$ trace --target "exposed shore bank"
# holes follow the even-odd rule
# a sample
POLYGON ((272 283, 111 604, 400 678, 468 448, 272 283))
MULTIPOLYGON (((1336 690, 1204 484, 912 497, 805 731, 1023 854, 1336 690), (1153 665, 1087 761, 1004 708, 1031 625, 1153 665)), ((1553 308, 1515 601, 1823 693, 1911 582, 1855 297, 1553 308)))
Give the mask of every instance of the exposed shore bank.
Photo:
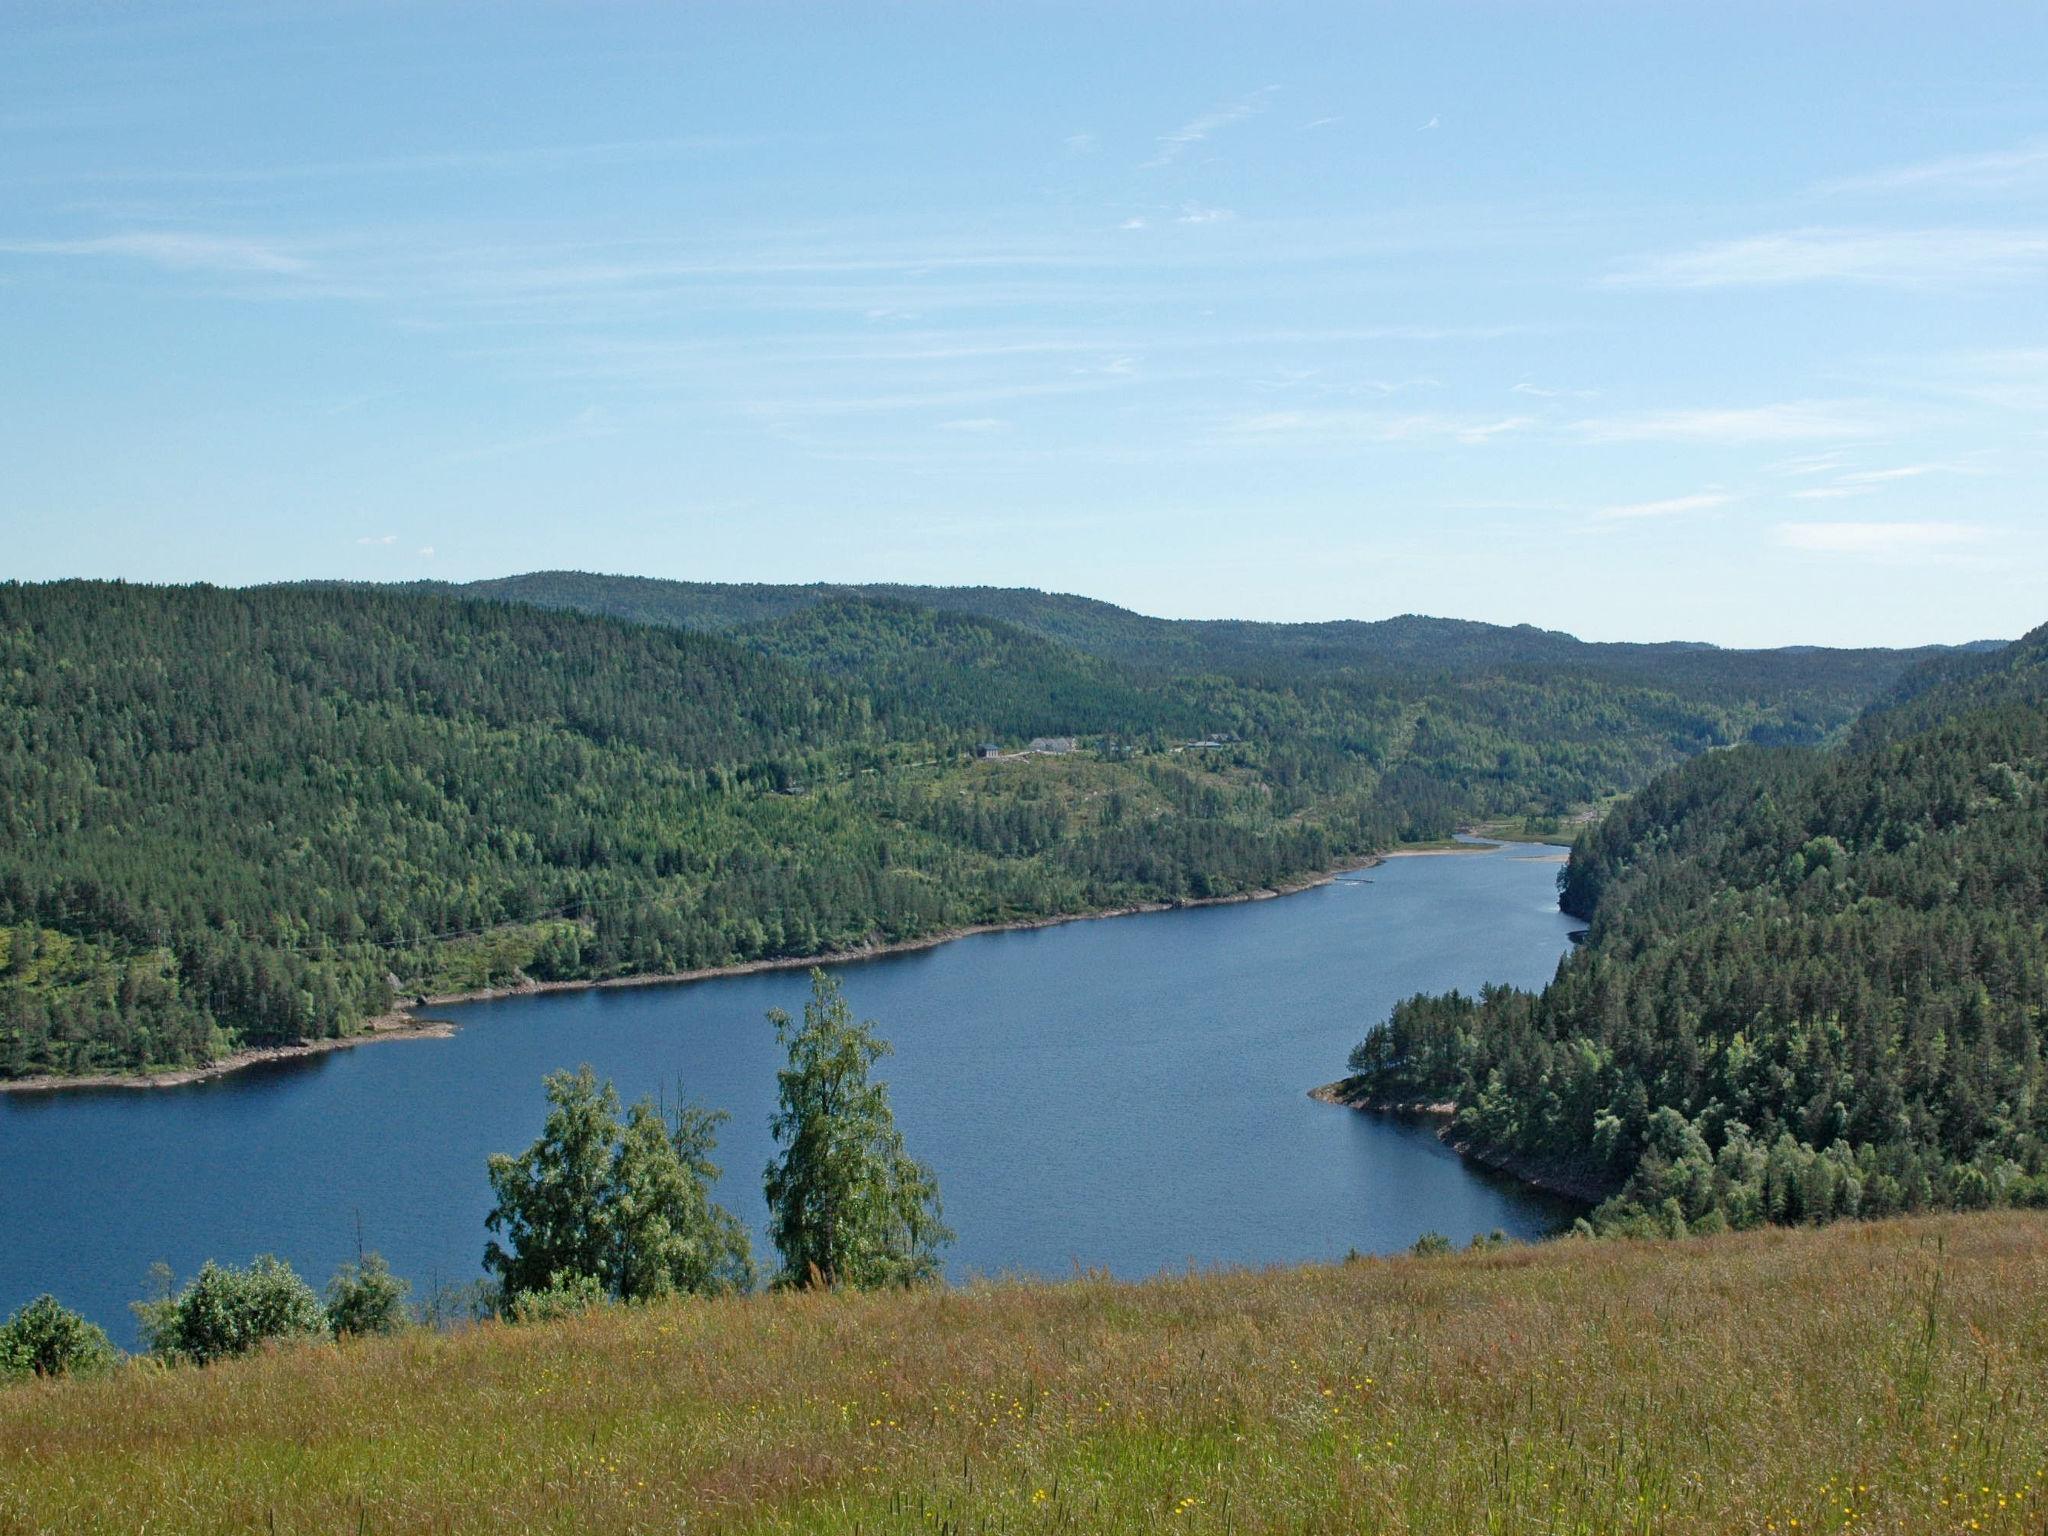
POLYGON ((1455 1102, 1395 1101, 1377 1100, 1366 1097, 1351 1077, 1310 1089, 1310 1099, 1359 1112, 1437 1121, 1437 1138, 1467 1160, 1509 1175, 1534 1188, 1590 1206, 1598 1204, 1614 1192, 1612 1184, 1571 1170, 1557 1168, 1511 1153, 1484 1147, 1455 1135, 1455 1102))
POLYGON ((763 972, 845 964, 923 950, 977 935, 1048 928, 1069 923, 1273 899, 1330 884, 1342 876, 1396 858, 1489 851, 1499 845, 1462 845, 1441 849, 1398 849, 1351 858, 1302 877, 1249 891, 1174 902, 1158 902, 957 927, 914 939, 865 945, 816 955, 779 957, 690 970, 639 974, 612 978, 521 982, 455 993, 435 994, 369 1021, 355 1033, 345 1036, 240 1050, 204 1064, 131 1074, 51 1075, 0 1081, 0 1093, 40 1093, 82 1089, 178 1087, 221 1077, 247 1068, 390 1040, 438 1038, 454 1033, 455 1024, 421 1016, 424 1009, 550 992, 664 985, 763 972))
POLYGON ((238 1050, 209 1063, 132 1074, 104 1073, 77 1075, 49 1075, 0 1081, 0 1092, 34 1093, 73 1090, 170 1088, 194 1084, 267 1063, 295 1060, 381 1041, 444 1038, 456 1032, 452 1022, 414 1017, 410 1012, 396 1011, 368 1021, 354 1034, 238 1050))

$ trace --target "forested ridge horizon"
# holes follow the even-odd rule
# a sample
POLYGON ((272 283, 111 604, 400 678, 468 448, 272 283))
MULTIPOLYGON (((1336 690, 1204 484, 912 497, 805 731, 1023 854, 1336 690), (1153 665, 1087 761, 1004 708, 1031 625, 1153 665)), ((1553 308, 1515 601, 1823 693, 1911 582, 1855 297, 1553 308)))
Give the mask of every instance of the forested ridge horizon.
POLYGON ((0 778, 8 804, 0 905, 0 1076, 121 1071, 206 1062, 237 1048, 347 1034, 403 997, 520 981, 597 979, 828 953, 992 923, 1245 893, 1490 816, 1561 818, 1642 785, 1661 769, 1717 745, 1827 741, 1909 671, 1952 650, 1725 652, 1691 645, 1595 646, 1543 631, 1422 618, 1326 627, 1151 620, 1102 603, 1008 589, 788 589, 543 575, 459 591, 332 584, 236 589, 77 581, 0 587, 0 778), (1075 736, 1083 751, 976 762, 978 748, 1075 736))

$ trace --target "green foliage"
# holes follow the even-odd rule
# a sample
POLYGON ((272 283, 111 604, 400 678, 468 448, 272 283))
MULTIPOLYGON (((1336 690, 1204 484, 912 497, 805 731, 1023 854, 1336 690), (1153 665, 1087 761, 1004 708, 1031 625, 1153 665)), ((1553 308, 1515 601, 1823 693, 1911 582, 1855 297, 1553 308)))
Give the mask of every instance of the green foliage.
POLYGON ((1438 1257, 1450 1254, 1453 1250, 1453 1245, 1450 1239, 1442 1233, 1430 1231, 1421 1235, 1411 1247, 1410 1252, 1414 1257, 1438 1257))
POLYGON ((401 1331, 407 1320, 405 1301, 411 1284, 393 1275, 382 1255, 372 1251, 364 1256, 359 1264, 343 1264, 331 1279, 327 1290, 326 1311, 329 1327, 335 1337, 385 1335, 401 1331))
POLYGON ((1603 1231, 1655 1235, 2041 1201, 2048 1167, 2048 1077, 2041 1040, 2048 1023, 2048 628, 2002 651, 1937 668, 1859 724, 1844 750, 1748 749, 1712 754, 1666 774, 1580 838, 1561 883, 1565 908, 1592 921, 1588 940, 1540 995, 1507 989, 1408 1001, 1353 1053, 1358 1091, 1374 1100, 1455 1099, 1459 1137, 1612 1194, 1591 1222, 1603 1231))
POLYGON ((1178 625, 1075 599, 973 590, 704 588, 546 575, 474 590, 526 601, 463 600, 429 590, 144 588, 115 583, 0 584, 0 1076, 122 1071, 207 1061, 229 1049, 348 1034, 404 998, 500 985, 686 970, 925 938, 960 926, 1252 891, 1403 841, 1443 836, 1473 817, 1548 817, 1629 788, 1682 757, 1759 734, 1807 740, 1837 728, 1910 663, 1909 655, 1592 646, 1541 632, 1403 619, 1381 626, 1178 625), (974 743, 1082 733, 1089 749, 1070 758, 971 762, 974 743))
POLYGON ((245 1270, 208 1261, 185 1289, 170 1295, 165 1271, 165 1295, 133 1305, 147 1346, 161 1359, 188 1361, 200 1365, 249 1352, 264 1343, 328 1334, 328 1320, 316 1294, 285 1262, 272 1255, 261 1255, 245 1270))
POLYGON ((745 1227, 709 1197, 719 1171, 710 1158, 723 1115, 683 1104, 670 1123, 650 1100, 637 1103, 622 1124, 617 1093, 585 1066, 573 1074, 559 1071, 545 1079, 550 1110, 540 1137, 519 1157, 499 1153, 490 1159, 489 1175, 496 1200, 486 1225, 507 1240, 488 1242, 484 1261, 509 1307, 525 1295, 588 1280, 605 1296, 632 1302, 678 1292, 713 1294, 750 1289, 754 1277, 745 1227))
POLYGON ((937 1183, 929 1168, 909 1157, 893 1119, 885 1085, 871 1079, 872 1068, 891 1048, 874 1034, 872 1023, 857 1022, 834 979, 815 969, 801 1025, 779 1010, 769 1014, 789 1062, 778 1074, 778 1109, 771 1124, 781 1151, 765 1172, 771 1235, 783 1262, 777 1284, 868 1289, 928 1282, 940 1275, 938 1249, 954 1235, 941 1222, 937 1183))
POLYGON ((670 1123, 646 1100, 633 1107, 620 1134, 614 1167, 613 1192, 618 1249, 616 1292, 624 1300, 643 1300, 674 1293, 712 1295, 751 1290, 755 1279, 749 1235, 739 1219, 710 1199, 710 1190, 722 1171, 709 1155, 716 1149, 716 1130, 728 1115, 683 1103, 670 1123))
POLYGON ((607 1304, 609 1300, 604 1284, 596 1276, 587 1274, 557 1273, 544 1287, 522 1291, 512 1297, 508 1313, 510 1321, 521 1325, 556 1321, 579 1315, 607 1304))
POLYGON ((0 1325, 0 1381, 19 1378, 93 1374, 111 1368, 120 1357, 102 1329, 45 1294, 33 1300, 0 1325))

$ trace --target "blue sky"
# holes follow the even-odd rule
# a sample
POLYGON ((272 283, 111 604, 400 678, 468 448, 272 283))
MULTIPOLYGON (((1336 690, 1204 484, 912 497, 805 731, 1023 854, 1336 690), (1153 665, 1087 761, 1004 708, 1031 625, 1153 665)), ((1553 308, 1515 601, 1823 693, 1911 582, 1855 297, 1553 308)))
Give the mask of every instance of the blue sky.
POLYGON ((2048 611, 2048 7, 1839 5, 1157 6, 1153 5, 9 6, 0 33, 0 574, 239 582, 311 576, 462 579, 553 566, 716 580, 888 579, 1078 590, 1161 615, 1328 619, 1424 612, 1564 628, 1590 637, 1897 644, 2022 632, 2048 611))

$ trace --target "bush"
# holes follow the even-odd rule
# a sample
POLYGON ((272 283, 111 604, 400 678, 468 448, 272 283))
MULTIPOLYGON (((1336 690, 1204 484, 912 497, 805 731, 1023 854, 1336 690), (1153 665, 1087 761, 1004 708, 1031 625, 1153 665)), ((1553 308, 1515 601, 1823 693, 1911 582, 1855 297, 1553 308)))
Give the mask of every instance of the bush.
POLYGON ((120 1358, 102 1329, 45 1294, 33 1300, 0 1325, 0 1380, 93 1373, 110 1367, 120 1358))
POLYGON ((521 1291, 512 1298, 509 1317, 514 1324, 525 1324, 554 1321, 578 1315, 605 1304, 608 1298, 605 1286, 594 1276, 557 1272, 545 1289, 521 1291))
POLYGON ((328 1320, 318 1297, 287 1263, 271 1255, 261 1255, 246 1270, 207 1262, 182 1292, 165 1295, 134 1305, 143 1335, 153 1354, 165 1360, 189 1360, 200 1365, 248 1352, 268 1340, 281 1340, 326 1334, 328 1320))
POLYGON ((1434 1257, 1448 1254, 1453 1250, 1450 1238, 1440 1233, 1431 1231, 1425 1233, 1416 1240, 1410 1251, 1415 1257, 1434 1257))
POLYGON ((385 1335, 398 1332, 406 1323, 405 1299, 411 1289, 409 1283, 392 1275, 383 1256, 374 1252, 365 1255, 359 1265, 343 1264, 328 1285, 326 1313, 329 1327, 335 1337, 385 1335))

